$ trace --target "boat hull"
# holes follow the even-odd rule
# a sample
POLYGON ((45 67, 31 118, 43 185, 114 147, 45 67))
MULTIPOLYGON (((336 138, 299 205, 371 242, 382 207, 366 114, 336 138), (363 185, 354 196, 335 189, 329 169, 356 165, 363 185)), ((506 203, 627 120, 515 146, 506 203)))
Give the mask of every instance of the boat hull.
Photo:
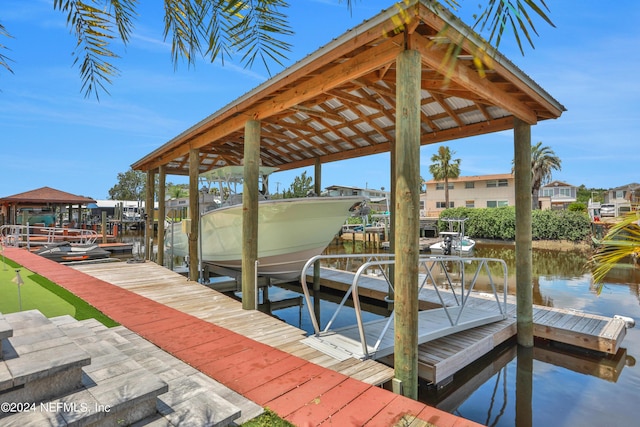
MULTIPOLYGON (((472 254, 475 246, 475 241, 469 239, 467 244, 463 244, 462 247, 454 244, 451 248, 451 255, 468 255, 472 254)), ((445 254, 445 249, 442 241, 434 244, 430 246, 430 253, 435 254, 445 254)))
MULTIPOLYGON (((259 202, 258 219, 258 275, 293 280, 299 277, 304 263, 311 257, 321 254, 340 229, 354 204, 362 202, 363 198, 347 197, 317 197, 309 198, 269 200, 259 202)), ((205 213, 201 218, 200 226, 202 239, 200 251, 202 261, 215 270, 229 271, 240 271, 242 262, 242 205, 221 208, 205 213)), ((186 256, 188 251, 188 242, 180 224, 174 224, 171 228, 175 233, 168 232, 165 242, 173 242, 173 255, 186 256)))
POLYGON ((68 262, 94 260, 109 258, 111 253, 101 248, 96 244, 82 245, 73 245, 68 242, 46 245, 33 253, 37 254, 56 262, 68 262))

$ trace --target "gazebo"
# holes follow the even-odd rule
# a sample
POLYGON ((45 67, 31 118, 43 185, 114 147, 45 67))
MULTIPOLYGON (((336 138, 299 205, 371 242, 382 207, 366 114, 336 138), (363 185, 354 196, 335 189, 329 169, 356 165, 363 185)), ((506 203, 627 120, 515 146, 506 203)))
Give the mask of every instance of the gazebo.
MULTIPOLYGON (((564 107, 506 58, 487 44, 450 12, 433 1, 412 0, 398 3, 356 27, 180 134, 132 165, 133 169, 147 172, 147 204, 153 200, 155 174, 159 174, 159 192, 163 195, 166 174, 190 175, 190 212, 198 212, 197 180, 200 173, 225 165, 244 165, 246 183, 258 182, 258 164, 278 167, 285 170, 314 165, 316 193, 320 193, 321 167, 323 163, 390 151, 392 239, 391 246, 397 256, 394 276, 397 338, 395 346, 396 378, 404 394, 411 397, 417 396, 417 262, 419 254, 419 150, 422 145, 513 129, 517 220, 516 233, 518 320, 518 343, 529 348, 533 343, 531 277, 531 136, 530 127, 540 121, 561 117, 564 107)), ((257 194, 247 191, 244 197, 242 286, 244 308, 253 309, 256 296, 253 287, 257 249, 257 194)), ((190 240, 191 278, 197 279, 197 240, 190 240)), ((191 221, 191 236, 198 236, 198 221, 191 221)), ((160 199, 159 218, 164 216, 164 201, 160 199)), ((159 224, 159 242, 163 239, 164 228, 159 224)), ((161 247, 157 262, 164 261, 161 247)))
POLYGON ((23 223, 23 216, 28 217, 36 213, 49 212, 53 219, 54 224, 44 224, 47 226, 55 225, 55 223, 62 222, 62 210, 68 207, 69 218, 72 218, 73 205, 80 211, 81 207, 97 202, 90 198, 69 193, 48 187, 43 187, 37 189, 0 198, 0 203, 2 214, 2 224, 16 224, 23 223))

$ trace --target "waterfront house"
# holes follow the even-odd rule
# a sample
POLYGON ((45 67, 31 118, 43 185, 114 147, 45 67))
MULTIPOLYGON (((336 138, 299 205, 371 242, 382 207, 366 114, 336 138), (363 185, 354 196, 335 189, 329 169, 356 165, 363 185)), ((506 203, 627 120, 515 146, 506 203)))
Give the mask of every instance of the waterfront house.
MULTIPOLYGON (((487 208, 507 206, 513 206, 515 202, 514 174, 492 174, 479 176, 464 176, 448 180, 449 194, 449 207, 487 208)), ((426 192, 421 194, 420 201, 421 217, 437 217, 446 207, 444 185, 444 181, 429 180, 425 182, 426 192)))
POLYGON ((605 203, 614 205, 615 213, 616 217, 632 210, 637 210, 640 203, 640 183, 631 183, 623 186, 610 189, 605 196, 605 203))
POLYGON ((332 185, 333 186, 326 187, 323 195, 334 197, 339 196, 361 196, 367 198, 373 211, 380 212, 385 212, 389 210, 388 203, 390 196, 390 192, 383 189, 372 189, 348 186, 332 185))
POLYGON ((577 198, 577 187, 560 181, 554 181, 541 187, 538 192, 539 205, 540 209, 549 209, 560 210, 567 209, 569 205, 576 202, 577 198))

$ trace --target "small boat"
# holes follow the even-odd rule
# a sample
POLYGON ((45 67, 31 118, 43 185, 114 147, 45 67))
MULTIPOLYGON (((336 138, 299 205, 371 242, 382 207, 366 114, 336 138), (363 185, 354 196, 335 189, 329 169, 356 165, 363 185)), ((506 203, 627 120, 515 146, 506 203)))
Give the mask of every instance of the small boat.
POLYGON ((69 242, 59 242, 61 243, 49 244, 34 252, 34 253, 57 262, 66 262, 92 260, 110 258, 110 252, 101 248, 96 244, 72 244, 69 242))
POLYGON ((449 230, 440 232, 439 236, 443 239, 429 246, 431 254, 456 255, 468 255, 472 253, 475 246, 476 242, 464 234, 464 222, 467 218, 462 219, 454 218, 442 218, 439 220, 448 222, 449 226, 449 230))
MULTIPOLYGON (((260 167, 259 173, 263 187, 258 205, 258 275, 285 280, 295 280, 300 277, 302 268, 308 259, 321 253, 341 230, 341 226, 356 206, 364 202, 364 197, 307 197, 283 199, 271 199, 268 194, 267 176, 278 168, 260 167)), ((217 196, 201 216, 199 230, 201 234, 199 249, 201 261, 212 271, 222 275, 237 276, 242 264, 242 228, 243 208, 241 196, 236 190, 236 184, 242 183, 243 166, 225 166, 200 175, 210 185, 217 182, 221 186, 219 192, 224 198, 217 196)), ((187 257, 188 253, 187 227, 180 221, 168 226, 164 241, 167 255, 187 257)))

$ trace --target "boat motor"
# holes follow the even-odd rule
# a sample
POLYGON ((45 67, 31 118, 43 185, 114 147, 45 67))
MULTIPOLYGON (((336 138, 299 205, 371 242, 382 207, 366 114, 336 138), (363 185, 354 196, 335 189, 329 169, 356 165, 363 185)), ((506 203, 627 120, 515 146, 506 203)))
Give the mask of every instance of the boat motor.
POLYGON ((451 255, 452 251, 452 238, 450 235, 446 235, 444 238, 444 242, 443 253, 445 255, 451 255))

